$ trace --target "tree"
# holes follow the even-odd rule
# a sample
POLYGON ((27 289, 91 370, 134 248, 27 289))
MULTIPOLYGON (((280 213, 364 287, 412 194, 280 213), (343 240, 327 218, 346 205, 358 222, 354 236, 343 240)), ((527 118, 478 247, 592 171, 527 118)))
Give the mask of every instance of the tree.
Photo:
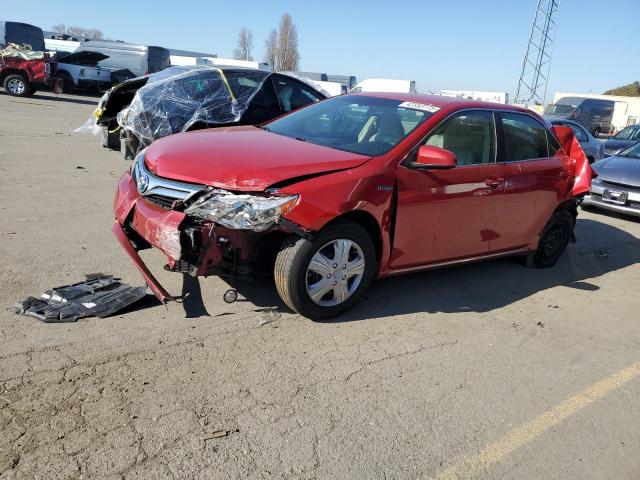
POLYGON ((100 40, 104 38, 103 34, 100 30, 93 28, 88 30, 87 29, 85 36, 86 36, 91 39, 98 40, 100 40))
POLYGON ((265 42, 265 50, 264 61, 268 64, 275 70, 277 56, 278 44, 278 34, 276 29, 272 29, 267 38, 265 42))
POLYGON ((632 96, 635 97, 640 96, 640 82, 636 81, 633 83, 612 89, 605 92, 604 91, 604 95, 632 96))
POLYGON ((240 32, 236 49, 234 49, 234 58, 238 60, 247 60, 252 61, 253 59, 252 53, 253 47, 253 36, 252 31, 247 29, 248 28, 243 27, 240 32))
POLYGON ((53 25, 52 29, 54 32, 66 35, 77 37, 85 37, 85 38, 98 40, 104 38, 103 33, 99 30, 94 28, 90 29, 86 29, 82 27, 74 26, 67 27, 63 24, 53 25))
POLYGON ((296 26, 293 23, 291 16, 287 12, 281 16, 278 36, 276 60, 276 71, 296 71, 300 58, 298 50, 298 38, 296 26))

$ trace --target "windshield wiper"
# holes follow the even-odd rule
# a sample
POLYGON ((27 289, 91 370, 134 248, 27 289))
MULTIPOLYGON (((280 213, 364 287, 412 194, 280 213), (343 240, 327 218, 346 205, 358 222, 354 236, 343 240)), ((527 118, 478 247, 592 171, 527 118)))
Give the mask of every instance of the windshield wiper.
POLYGON ((308 140, 302 137, 294 137, 296 140, 304 142, 308 142, 308 140))
POLYGON ((262 129, 268 132, 271 132, 270 128, 267 126, 263 125, 259 125, 258 128, 262 129))

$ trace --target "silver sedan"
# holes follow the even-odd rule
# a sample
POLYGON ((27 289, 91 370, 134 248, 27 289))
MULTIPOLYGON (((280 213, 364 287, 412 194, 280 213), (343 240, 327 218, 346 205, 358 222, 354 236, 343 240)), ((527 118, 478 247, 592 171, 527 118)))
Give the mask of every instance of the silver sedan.
POLYGON ((640 216, 640 142, 625 149, 613 156, 604 159, 593 164, 592 168, 596 175, 592 180, 591 191, 583 198, 582 207, 594 207, 625 214, 640 216))

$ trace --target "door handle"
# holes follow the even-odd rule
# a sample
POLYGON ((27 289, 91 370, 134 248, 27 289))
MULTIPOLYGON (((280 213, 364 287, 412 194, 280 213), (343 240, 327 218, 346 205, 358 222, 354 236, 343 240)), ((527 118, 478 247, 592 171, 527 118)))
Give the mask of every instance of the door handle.
POLYGON ((495 189, 503 185, 504 183, 504 178, 498 177, 491 177, 487 179, 486 178, 485 184, 493 189, 495 189))

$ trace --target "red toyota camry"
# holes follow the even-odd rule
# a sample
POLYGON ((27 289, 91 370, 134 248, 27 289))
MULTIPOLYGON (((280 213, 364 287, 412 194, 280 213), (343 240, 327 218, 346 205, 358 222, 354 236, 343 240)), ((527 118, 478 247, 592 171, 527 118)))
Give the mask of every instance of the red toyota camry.
POLYGON ((523 108, 433 96, 402 94, 360 94, 335 97, 312 105, 263 125, 198 131, 165 137, 141 152, 119 182, 114 203, 116 222, 112 229, 156 296, 163 302, 172 299, 143 263, 137 251, 155 246, 168 256, 168 270, 199 275, 217 274, 243 276, 271 273, 281 298, 292 310, 312 319, 332 317, 354 305, 375 278, 509 255, 521 255, 531 267, 553 266, 573 238, 579 198, 590 189, 591 170, 570 129, 556 126, 550 131, 538 115, 523 108))

